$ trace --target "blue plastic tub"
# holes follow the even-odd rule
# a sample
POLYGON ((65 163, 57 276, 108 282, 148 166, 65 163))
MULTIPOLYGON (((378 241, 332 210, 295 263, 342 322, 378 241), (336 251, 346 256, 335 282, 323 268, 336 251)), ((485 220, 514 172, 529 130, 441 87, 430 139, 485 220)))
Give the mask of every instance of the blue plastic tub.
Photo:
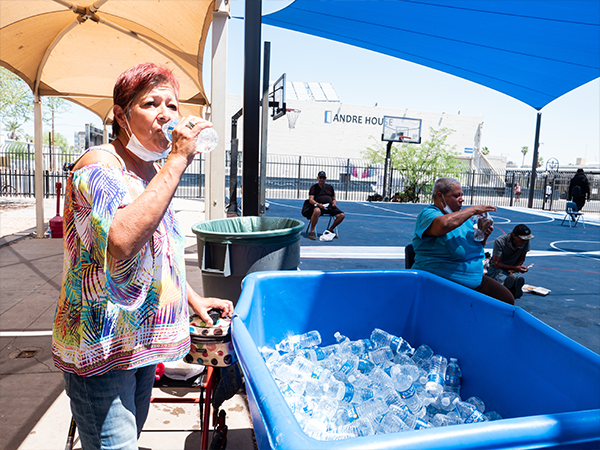
POLYGON ((518 307, 512 307, 430 274, 416 271, 330 272, 263 272, 247 275, 233 322, 233 340, 245 378, 255 435, 260 449, 459 449, 557 448, 596 449, 600 448, 600 357, 539 321, 518 307), (503 416, 504 420, 326 442, 315 440, 304 434, 280 393, 257 348, 266 345, 272 347, 290 333, 303 333, 315 329, 321 332, 324 346, 333 343, 335 330, 353 339, 368 337, 375 326, 405 338, 414 348, 426 342, 437 353, 458 358, 464 375, 461 394, 464 399, 476 394, 486 402, 486 410, 495 410, 503 416))

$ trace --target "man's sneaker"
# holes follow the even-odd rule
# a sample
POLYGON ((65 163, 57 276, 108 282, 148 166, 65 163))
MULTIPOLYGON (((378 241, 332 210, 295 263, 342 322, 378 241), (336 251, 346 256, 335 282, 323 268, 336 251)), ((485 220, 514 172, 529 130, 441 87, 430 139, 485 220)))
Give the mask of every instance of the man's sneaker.
POLYGON ((310 232, 308 236, 308 238, 312 240, 316 240, 317 239, 316 237, 316 233, 314 232, 310 232))
POLYGON ((336 233, 332 230, 327 230, 334 234, 334 239, 338 239, 338 237, 337 233, 336 233))
POLYGON ((522 297, 523 293, 522 288, 524 284, 524 278, 522 277, 518 277, 515 283, 514 288, 514 295, 515 299, 522 297))

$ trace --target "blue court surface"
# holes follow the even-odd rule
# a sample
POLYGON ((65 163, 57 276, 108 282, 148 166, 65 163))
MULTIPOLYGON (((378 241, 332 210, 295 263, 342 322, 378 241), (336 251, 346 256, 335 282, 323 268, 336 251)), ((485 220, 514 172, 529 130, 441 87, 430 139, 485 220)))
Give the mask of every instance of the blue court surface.
MULTIPOLYGON (((561 226, 564 213, 533 210, 522 208, 500 208, 491 216, 494 220, 494 230, 486 245, 486 251, 493 252, 493 239, 511 232, 515 225, 523 223, 531 229, 534 236, 525 264, 535 264, 525 276, 526 284, 545 288, 551 291, 546 297, 526 292, 515 304, 543 322, 595 352, 600 354, 600 224, 598 219, 586 218, 584 228, 581 223, 571 229, 566 222, 561 226)), ((345 212, 346 218, 339 228, 339 238, 330 242, 310 241, 306 230, 301 234, 301 255, 300 270, 388 270, 404 269, 404 247, 411 243, 417 214, 427 205, 421 204, 350 202, 340 201, 337 206, 345 212)), ((268 200, 269 206, 266 217, 290 217, 309 222, 300 215, 303 200, 275 199, 268 200)), ((329 217, 321 217, 317 227, 318 237, 326 228, 329 217)))

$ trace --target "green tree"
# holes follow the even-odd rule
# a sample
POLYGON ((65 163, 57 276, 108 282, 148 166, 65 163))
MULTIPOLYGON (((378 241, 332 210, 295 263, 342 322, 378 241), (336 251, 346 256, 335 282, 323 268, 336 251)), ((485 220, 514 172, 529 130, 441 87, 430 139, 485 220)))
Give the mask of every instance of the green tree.
MULTIPOLYGON (((54 136, 54 148, 57 153, 65 153, 69 151, 69 144, 67 138, 61 134, 57 132, 54 136)), ((49 145, 49 141, 52 136, 47 133, 43 133, 43 145, 49 145)))
POLYGON ((0 67, 0 116, 5 124, 16 121, 21 124, 32 119, 33 115, 33 95, 28 85, 19 77, 3 67, 0 67))
MULTIPOLYGON (((50 125, 51 129, 52 137, 55 133, 54 131, 55 125, 55 119, 62 114, 70 111, 71 106, 70 102, 58 97, 44 97, 42 102, 43 116, 43 122, 50 125)), ((56 140, 54 137, 52 140, 52 145, 56 145, 56 140)))
MULTIPOLYGON (((435 180, 441 176, 458 176, 465 168, 464 164, 458 160, 455 146, 451 146, 447 143, 447 139, 454 131, 447 128, 436 129, 430 128, 430 139, 420 144, 403 144, 391 147, 391 164, 403 180, 403 191, 401 195, 401 201, 410 202, 418 202, 421 194, 430 194, 435 180)), ((385 162, 386 148, 384 144, 372 138, 376 145, 362 152, 362 156, 376 164, 385 162)), ((397 189, 401 186, 392 186, 392 189, 397 189)))
POLYGON ((526 154, 527 154, 529 149, 528 146, 523 146, 521 150, 521 152, 523 155, 522 166, 520 167, 524 167, 524 162, 526 154))
POLYGON ((7 120, 5 126, 6 126, 7 138, 9 139, 16 140, 14 141, 20 140, 22 132, 23 132, 22 125, 21 123, 16 120, 7 120))

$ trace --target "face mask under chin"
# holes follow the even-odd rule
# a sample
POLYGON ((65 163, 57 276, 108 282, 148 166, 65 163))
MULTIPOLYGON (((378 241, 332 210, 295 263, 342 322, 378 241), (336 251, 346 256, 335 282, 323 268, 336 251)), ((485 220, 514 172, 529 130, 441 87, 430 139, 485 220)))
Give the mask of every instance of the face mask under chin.
MULTIPOLYGON (((167 157, 171 150, 171 147, 161 153, 154 152, 146 149, 141 143, 133 132, 129 132, 126 127, 125 130, 129 136, 129 141, 125 147, 139 158, 147 162, 156 161, 163 158, 167 157)), ((126 118, 126 120, 129 130, 131 128, 126 118)))
POLYGON ((443 210, 446 214, 450 214, 454 212, 446 203, 442 196, 442 203, 444 204, 443 209, 443 210))

